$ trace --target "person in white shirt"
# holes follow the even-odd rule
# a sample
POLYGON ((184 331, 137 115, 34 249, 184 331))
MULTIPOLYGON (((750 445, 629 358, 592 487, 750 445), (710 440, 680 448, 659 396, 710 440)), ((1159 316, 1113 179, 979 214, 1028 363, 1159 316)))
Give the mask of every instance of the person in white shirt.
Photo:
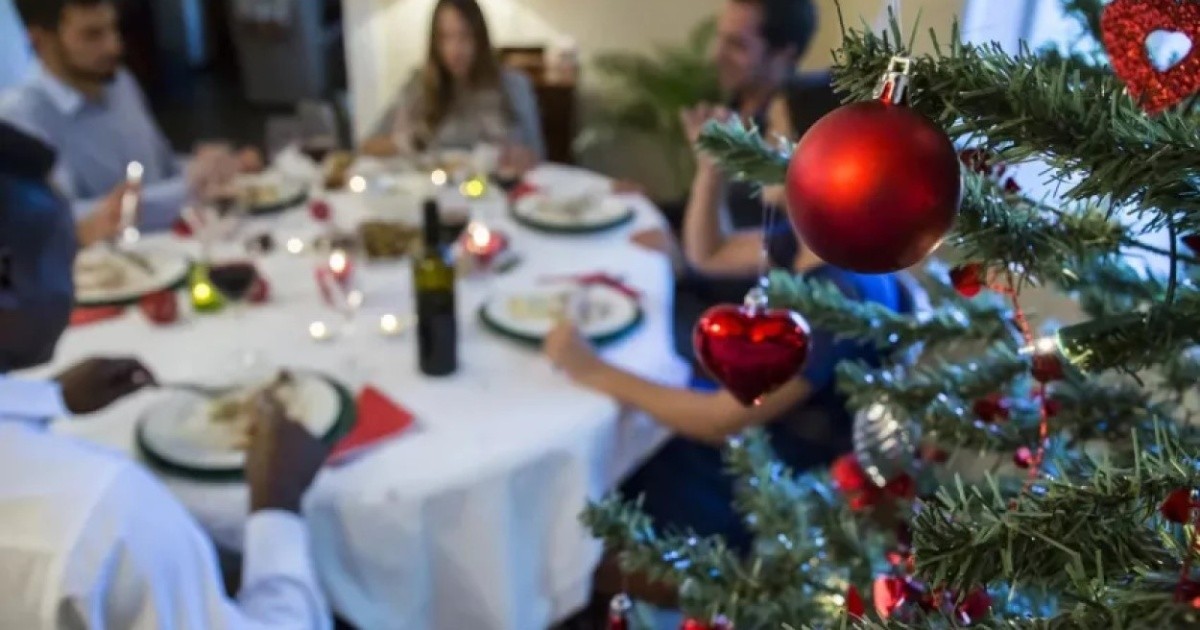
POLYGON ((185 510, 151 474, 122 456, 47 432, 48 419, 96 411, 155 381, 149 370, 133 359, 91 359, 68 370, 53 381, 22 380, 5 376, 9 371, 30 367, 48 360, 69 318, 73 292, 74 224, 69 206, 46 184, 55 154, 36 140, 0 122, 0 594, 0 628, 28 630, 81 628, 126 630, 326 629, 333 623, 316 579, 309 551, 308 531, 300 514, 301 498, 327 455, 326 448, 300 425, 289 420, 276 400, 258 399, 246 470, 252 513, 246 527, 242 588, 235 601, 226 598, 213 545, 185 510))

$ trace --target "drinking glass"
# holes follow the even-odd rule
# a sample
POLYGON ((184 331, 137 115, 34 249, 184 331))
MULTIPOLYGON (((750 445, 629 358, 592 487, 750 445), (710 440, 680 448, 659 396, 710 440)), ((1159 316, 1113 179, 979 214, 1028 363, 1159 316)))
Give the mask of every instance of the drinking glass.
POLYGON ((302 101, 297 108, 297 117, 300 135, 299 140, 299 149, 316 165, 316 174, 314 184, 314 198, 323 197, 325 190, 325 180, 324 165, 326 158, 340 147, 338 130, 337 117, 331 104, 315 101, 302 101))

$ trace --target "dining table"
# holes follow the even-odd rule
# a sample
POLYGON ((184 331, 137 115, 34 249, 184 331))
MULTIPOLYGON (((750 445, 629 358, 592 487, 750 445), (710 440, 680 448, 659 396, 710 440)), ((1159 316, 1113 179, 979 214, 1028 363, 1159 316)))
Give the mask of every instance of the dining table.
MULTIPOLYGON (((665 441, 666 431, 643 414, 578 385, 550 364, 535 344, 517 342, 482 326, 477 311, 488 296, 540 283, 545 276, 605 273, 636 289, 643 315, 638 328, 598 350, 611 364, 665 385, 685 386, 691 371, 672 346, 673 269, 668 257, 630 242, 633 232, 667 226, 658 209, 642 194, 617 192, 605 176, 570 166, 542 165, 526 175, 525 182, 551 194, 571 195, 587 190, 618 198, 634 212, 630 221, 596 233, 544 232, 513 220, 507 196, 494 188, 467 203, 472 215, 508 235, 517 261, 506 271, 460 278, 456 286, 460 368, 451 376, 431 379, 418 370, 411 267, 407 259, 379 262, 356 259, 356 279, 364 299, 349 322, 323 300, 313 272, 324 262, 310 245, 334 225, 344 230, 381 215, 420 216, 420 197, 376 194, 365 179, 351 180, 351 189, 324 193, 332 215, 327 223, 314 219, 306 202, 269 216, 247 218, 225 245, 238 248, 249 234, 269 234, 274 246, 252 255, 271 292, 267 303, 213 313, 187 313, 171 325, 156 325, 134 306, 115 317, 67 329, 52 364, 34 372, 44 376, 91 356, 137 356, 163 381, 194 382, 243 370, 247 362, 322 373, 356 391, 370 385, 413 414, 413 427, 344 463, 323 469, 305 498, 302 512, 311 532, 311 551, 322 586, 338 616, 361 629, 530 630, 548 628, 586 605, 603 547, 579 521, 586 504, 607 494, 665 441), (310 333, 319 321, 338 333, 318 340, 310 333), (385 334, 378 322, 389 320, 393 328, 385 334)), ((239 552, 248 511, 248 490, 243 482, 202 480, 156 470, 157 474, 222 549, 239 552)), ((147 409, 168 392, 150 388, 97 414, 54 422, 55 432, 141 458, 134 434, 147 409)), ((201 256, 196 240, 169 233, 144 235, 139 247, 160 248, 201 256)))

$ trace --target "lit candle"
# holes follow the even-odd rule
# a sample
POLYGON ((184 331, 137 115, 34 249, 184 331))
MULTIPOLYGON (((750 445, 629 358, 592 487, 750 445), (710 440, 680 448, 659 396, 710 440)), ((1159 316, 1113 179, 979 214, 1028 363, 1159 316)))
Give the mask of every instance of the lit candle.
POLYGON ((305 246, 303 240, 299 238, 294 237, 287 240, 286 244, 286 248, 288 252, 294 255, 297 255, 303 252, 305 246))
POLYGON ((381 317, 379 326, 382 334, 386 336, 397 336, 404 332, 406 328, 400 318, 393 314, 386 314, 381 317))
POLYGON ((365 178, 361 176, 353 176, 348 183, 348 187, 351 192, 358 193, 362 193, 366 191, 367 187, 367 182, 365 178))
POLYGON ((203 313, 219 311, 224 305, 224 300, 220 292, 214 287, 209 279, 207 268, 198 264, 193 270, 189 280, 189 296, 195 311, 203 313))
POLYGON ((322 321, 313 321, 308 328, 308 332, 311 338, 316 341, 329 341, 332 337, 332 333, 329 327, 322 321))
POLYGON ((465 197, 472 199, 477 199, 483 197, 486 192, 486 182, 481 178, 475 177, 463 182, 460 186, 460 193, 465 197))
POLYGON ((353 266, 349 256, 345 250, 339 249, 334 249, 330 254, 328 261, 328 266, 333 275, 342 286, 346 286, 349 282, 353 271, 353 266))
POLYGON ((495 257, 507 247, 507 239, 504 234, 498 231, 493 231, 481 223, 471 222, 463 234, 461 245, 462 249, 478 263, 483 266, 490 264, 495 257))
POLYGON ((431 181, 433 185, 438 187, 443 186, 448 182, 448 175, 446 171, 441 169, 436 169, 431 174, 431 181))

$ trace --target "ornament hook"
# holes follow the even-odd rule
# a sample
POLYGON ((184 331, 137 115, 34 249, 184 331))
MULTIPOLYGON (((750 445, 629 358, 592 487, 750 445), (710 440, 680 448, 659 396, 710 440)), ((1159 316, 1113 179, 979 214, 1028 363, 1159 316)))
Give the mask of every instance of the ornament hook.
POLYGON ((874 93, 874 98, 881 100, 889 104, 903 104, 907 99, 909 79, 911 75, 912 59, 904 56, 895 56, 890 59, 889 65, 874 93))
POLYGON ((765 310, 770 302, 766 291, 765 286, 756 286, 748 291, 743 303, 747 310, 754 311, 765 310))

